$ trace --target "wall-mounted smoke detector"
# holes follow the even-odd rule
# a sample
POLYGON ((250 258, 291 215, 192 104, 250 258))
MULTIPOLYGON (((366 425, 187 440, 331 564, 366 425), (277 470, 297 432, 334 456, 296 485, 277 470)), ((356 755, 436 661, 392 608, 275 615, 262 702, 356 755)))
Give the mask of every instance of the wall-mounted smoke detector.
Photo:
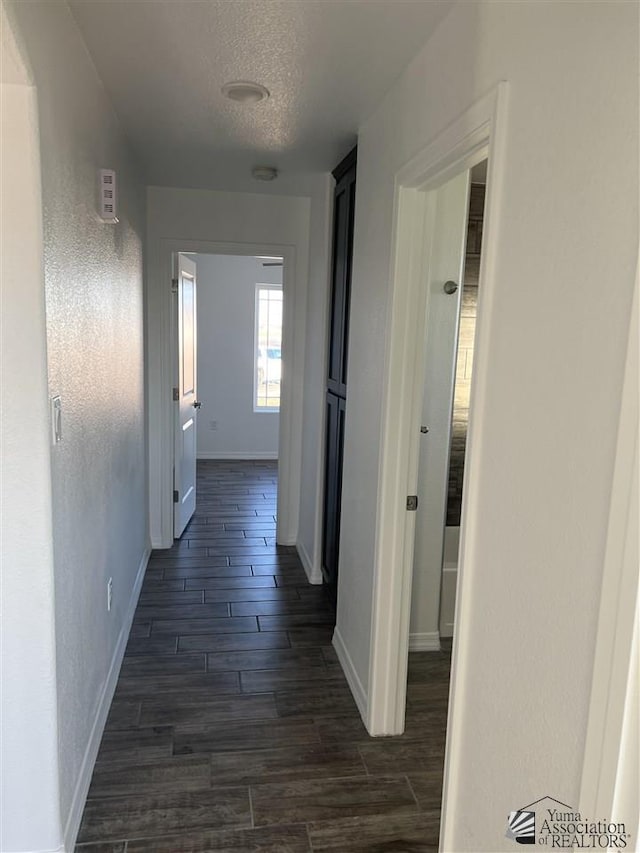
POLYGON ((257 180, 262 181, 271 181, 277 178, 278 174, 278 170, 276 168, 268 166, 257 166, 252 169, 252 177, 257 180))
POLYGON ((100 216, 103 221, 109 223, 116 223, 119 221, 117 215, 117 196, 116 173, 114 170, 106 169, 101 169, 99 174, 100 184, 100 216))
POLYGON ((227 98, 243 104, 254 104, 267 99, 270 95, 269 91, 263 86, 257 83, 248 81, 235 81, 226 83, 222 86, 221 91, 227 98))

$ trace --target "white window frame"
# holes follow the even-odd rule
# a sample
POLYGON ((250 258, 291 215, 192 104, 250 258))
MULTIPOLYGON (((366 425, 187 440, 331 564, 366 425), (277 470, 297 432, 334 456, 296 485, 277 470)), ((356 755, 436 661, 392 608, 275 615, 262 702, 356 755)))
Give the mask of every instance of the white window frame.
MULTIPOLYGON (((258 390, 258 366, 259 338, 259 303, 260 291, 265 290, 273 290, 282 292, 283 310, 284 317, 284 291, 282 285, 262 283, 258 282, 255 287, 254 314, 254 342, 253 365, 253 399, 252 401, 254 413, 279 413, 282 401, 280 396, 280 403, 277 407, 269 406, 257 406, 258 390)), ((282 330, 280 347, 282 353, 282 346, 283 330, 282 330)))

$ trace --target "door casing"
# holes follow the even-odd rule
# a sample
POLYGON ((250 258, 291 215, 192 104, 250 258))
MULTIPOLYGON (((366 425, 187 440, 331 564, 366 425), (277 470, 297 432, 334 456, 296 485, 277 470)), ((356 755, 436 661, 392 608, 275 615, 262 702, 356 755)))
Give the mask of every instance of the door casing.
POLYGON ((415 492, 417 482, 420 414, 423 399, 426 287, 434 211, 434 189, 483 160, 488 159, 487 196, 480 279, 470 423, 467 442, 457 594, 445 765, 441 850, 446 848, 454 817, 446 811, 448 791, 457 761, 458 728, 462 721, 465 680, 466 613, 472 604, 473 557, 475 534, 476 476, 480 431, 488 377, 486 340, 489 335, 494 297, 492 272, 497 250, 497 227, 500 184, 503 179, 507 84, 503 81, 471 107, 395 174, 395 187, 391 284, 391 326, 388 337, 383 382, 383 427, 380 450, 381 470, 377 503, 378 526, 375 547, 372 624, 368 698, 365 721, 370 735, 401 734, 404 728, 415 523, 415 514, 406 511, 406 496, 415 492))

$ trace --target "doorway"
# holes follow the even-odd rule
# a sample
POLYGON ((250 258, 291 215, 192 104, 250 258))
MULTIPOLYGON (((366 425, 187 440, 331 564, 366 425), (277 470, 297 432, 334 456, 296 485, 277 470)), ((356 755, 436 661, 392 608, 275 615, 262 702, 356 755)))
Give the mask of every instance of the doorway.
POLYGON ((436 193, 434 244, 431 258, 426 330, 423 394, 419 454, 411 613, 410 652, 439 650, 443 638, 450 639, 453 635, 465 459, 470 404, 486 174, 486 160, 444 184, 436 193))
POLYGON ((176 254, 176 274, 177 372, 173 395, 176 406, 174 456, 174 535, 179 538, 195 509, 196 479, 196 460, 241 461, 278 459, 279 421, 281 393, 283 330, 283 257, 279 255, 210 254, 190 252, 176 254), (197 281, 197 313, 195 297, 197 281))
MULTIPOLYGON (((481 450, 483 414, 488 379, 486 338, 493 307, 493 272, 497 242, 496 221, 502 175, 507 85, 502 83, 467 109, 458 119, 407 163, 395 175, 396 186, 390 327, 387 340, 383 392, 383 428, 380 445, 381 471, 377 505, 378 522, 374 562, 373 607, 366 716, 368 732, 373 735, 402 734, 404 726, 412 592, 413 556, 417 513, 411 510, 411 497, 417 490, 423 402, 427 306, 427 282, 432 272, 438 189, 488 158, 487 201, 483 229, 483 247, 471 403, 474 415, 470 425, 465 456, 465 483, 456 598, 456 629, 452 648, 451 695, 447 741, 446 768, 455 760, 455 726, 464 708, 456 702, 456 692, 464 682, 466 653, 465 614, 471 605, 472 559, 476 530, 475 494, 481 450)), ((461 230, 466 226, 466 211, 462 209, 461 230)), ((445 768, 445 804, 448 776, 445 768)))
POLYGON ((166 289, 157 287, 149 302, 150 326, 157 331, 157 337, 148 336, 147 345, 154 345, 159 354, 158 361, 150 363, 149 376, 150 508, 152 548, 169 549, 174 543, 174 480, 176 420, 172 388, 175 384, 178 362, 178 310, 176 294, 176 260, 178 256, 215 255, 276 259, 281 264, 283 303, 282 328, 282 376, 280 384, 280 402, 277 455, 278 459, 276 540, 279 545, 294 545, 297 537, 299 474, 296 452, 301 436, 300 409, 292 390, 298 383, 302 368, 301 354, 295 334, 296 313, 299 309, 296 294, 297 271, 295 247, 279 243, 222 242, 168 238, 158 240, 150 261, 150 276, 167 283, 166 289))
POLYGON ((459 315, 448 462, 448 482, 444 530, 439 622, 440 638, 451 638, 454 632, 456 595, 465 463, 470 407, 471 387, 479 289, 479 278, 486 184, 487 160, 471 169, 464 270, 462 281, 459 315))

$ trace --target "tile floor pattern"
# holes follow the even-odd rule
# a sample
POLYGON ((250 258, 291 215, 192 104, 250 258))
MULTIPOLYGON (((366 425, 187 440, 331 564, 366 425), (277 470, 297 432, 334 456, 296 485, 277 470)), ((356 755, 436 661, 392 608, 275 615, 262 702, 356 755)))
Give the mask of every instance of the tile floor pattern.
POLYGON ((258 853, 437 851, 449 664, 447 652, 411 655, 406 733, 398 738, 370 739, 363 725, 331 645, 334 616, 321 587, 309 585, 294 548, 275 546, 276 464, 267 462, 206 462, 199 463, 197 512, 181 540, 169 551, 155 551, 150 561, 86 803, 76 850, 93 853, 188 853, 192 851, 252 851, 258 853))

